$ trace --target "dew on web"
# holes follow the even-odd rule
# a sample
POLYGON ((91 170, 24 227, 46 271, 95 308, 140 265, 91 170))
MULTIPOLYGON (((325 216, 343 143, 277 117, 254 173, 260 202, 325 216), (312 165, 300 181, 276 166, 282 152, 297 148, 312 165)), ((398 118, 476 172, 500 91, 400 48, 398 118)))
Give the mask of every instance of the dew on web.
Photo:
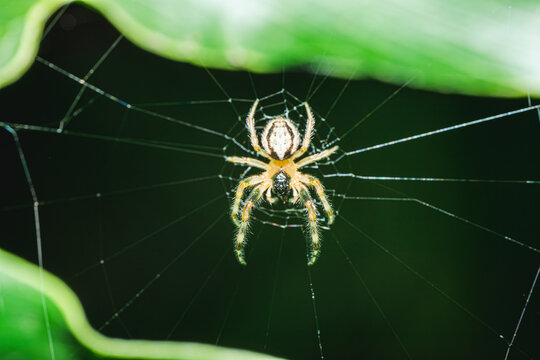
MULTIPOLYGON (((538 213, 540 176, 537 166, 540 106, 532 99, 490 101, 462 99, 464 108, 438 122, 433 107, 455 108, 442 94, 434 105, 406 88, 414 78, 396 88, 351 80, 336 81, 326 75, 306 76, 284 72, 275 77, 184 68, 184 76, 200 71, 197 81, 177 82, 178 93, 171 96, 150 83, 141 69, 126 66, 134 51, 122 36, 113 35, 84 70, 77 72, 41 52, 35 66, 53 79, 50 85, 38 80, 42 93, 24 101, 37 106, 44 99, 58 103, 58 110, 39 117, 6 116, 2 122, 7 159, 12 192, 0 206, 2 215, 23 227, 35 229, 33 235, 21 235, 21 245, 6 244, 7 248, 37 261, 41 269, 55 271, 80 295, 94 327, 111 336, 197 341, 251 349, 294 358, 385 357, 419 359, 455 339, 461 345, 447 350, 450 358, 480 356, 539 358, 534 340, 538 332, 532 324, 537 319, 538 233, 535 219, 538 213), (338 216, 335 224, 329 226, 318 201, 323 246, 318 265, 306 269, 305 212, 302 207, 272 206, 264 201, 254 210, 247 251, 249 267, 241 268, 232 255, 233 228, 229 219, 230 203, 239 181, 259 170, 224 162, 225 156, 257 156, 251 146, 245 119, 255 98, 261 101, 254 117, 259 135, 267 121, 279 116, 290 118, 303 136, 307 117, 303 103, 308 101, 314 113, 316 125, 308 155, 339 145, 339 153, 305 168, 321 180, 338 216), (47 86, 67 87, 50 99, 47 86), (203 91, 195 86, 207 80, 203 91), (366 91, 376 94, 363 100, 366 91), (404 111, 416 113, 403 119, 404 111), (421 114, 435 120, 421 121, 421 114)), ((47 333, 51 359, 55 357, 53 334, 47 333)), ((177 67, 159 62, 168 69, 172 75, 177 67)))

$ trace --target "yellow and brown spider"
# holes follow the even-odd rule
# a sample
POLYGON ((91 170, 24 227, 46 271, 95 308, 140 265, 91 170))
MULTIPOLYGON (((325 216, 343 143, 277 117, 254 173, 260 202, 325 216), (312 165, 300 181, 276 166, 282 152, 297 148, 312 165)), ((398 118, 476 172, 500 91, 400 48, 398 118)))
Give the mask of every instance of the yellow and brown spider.
POLYGON ((314 265, 320 253, 320 242, 318 228, 316 207, 309 191, 309 186, 314 188, 328 216, 328 224, 333 224, 334 214, 320 182, 316 177, 297 171, 302 167, 327 157, 337 150, 338 145, 295 162, 300 157, 308 150, 314 127, 314 118, 309 106, 305 103, 306 110, 308 117, 305 134, 300 149, 300 137, 298 129, 289 119, 282 117, 274 118, 267 123, 261 136, 262 148, 259 143, 255 125, 254 115, 260 100, 256 100, 249 113, 247 123, 252 146, 257 153, 268 159, 268 164, 250 157, 227 157, 226 161, 262 169, 263 173, 249 177, 241 181, 237 188, 231 215, 233 221, 238 228, 235 244, 235 250, 238 261, 245 266, 244 251, 245 238, 248 227, 251 210, 265 193, 267 201, 272 204, 277 200, 271 194, 277 195, 285 204, 292 193, 290 201, 293 205, 302 200, 307 211, 311 243, 308 265, 314 265), (239 219, 239 208, 246 188, 253 188, 247 196, 239 219))

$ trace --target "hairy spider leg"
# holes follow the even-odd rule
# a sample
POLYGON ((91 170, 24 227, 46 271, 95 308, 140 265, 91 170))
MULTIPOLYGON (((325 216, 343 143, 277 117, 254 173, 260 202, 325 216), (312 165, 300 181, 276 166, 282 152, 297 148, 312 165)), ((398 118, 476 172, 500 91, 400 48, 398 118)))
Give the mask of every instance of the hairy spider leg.
POLYGON ((310 194, 308 189, 303 185, 299 185, 299 195, 307 210, 309 228, 311 243, 310 248, 310 252, 308 262, 308 266, 312 266, 317 260, 320 253, 320 243, 318 226, 317 219, 317 214, 315 204, 310 194))
POLYGON ((235 225, 238 227, 242 224, 237 219, 242 196, 243 197, 244 190, 248 187, 256 185, 264 181, 263 176, 259 175, 254 175, 241 182, 238 186, 236 191, 235 200, 232 207, 231 217, 235 225))
POLYGON ((245 236, 248 228, 250 215, 252 209, 255 205, 261 198, 268 185, 266 182, 255 187, 248 196, 244 205, 242 212, 242 220, 239 226, 237 235, 235 243, 235 250, 236 256, 240 264, 247 265, 245 259, 244 253, 245 243, 245 236))
POLYGON ((298 200, 299 196, 299 194, 295 186, 292 186, 292 196, 290 200, 291 203, 295 205, 298 200))
POLYGON ((333 153, 339 148, 338 146, 334 146, 334 147, 325 150, 319 153, 311 155, 301 160, 296 163, 297 168, 300 168, 307 165, 320 160, 329 156, 333 153))
POLYGON ((269 203, 272 204, 276 201, 276 199, 272 197, 272 187, 269 187, 266 191, 266 198, 269 203))
POLYGON ((259 143, 258 136, 255 127, 255 122, 254 115, 259 102, 258 98, 252 106, 247 119, 247 126, 249 130, 251 142, 252 146, 256 152, 265 157, 271 159, 270 155, 268 155, 264 149, 262 149, 259 143))
POLYGON ((309 106, 307 102, 305 104, 306 112, 308 116, 308 121, 307 121, 305 133, 303 138, 302 145, 299 150, 298 149, 292 157, 293 160, 301 156, 308 150, 312 135, 315 122, 313 115, 309 106))
POLYGON ((318 196, 321 201, 326 213, 328 217, 328 225, 331 225, 334 221, 334 213, 332 208, 324 191, 324 189, 320 181, 316 177, 309 175, 305 174, 301 174, 300 181, 306 185, 314 187, 318 196))
POLYGON ((266 169, 266 164, 263 162, 259 160, 253 158, 247 157, 226 157, 225 159, 226 161, 238 164, 243 164, 254 167, 262 169, 266 169))

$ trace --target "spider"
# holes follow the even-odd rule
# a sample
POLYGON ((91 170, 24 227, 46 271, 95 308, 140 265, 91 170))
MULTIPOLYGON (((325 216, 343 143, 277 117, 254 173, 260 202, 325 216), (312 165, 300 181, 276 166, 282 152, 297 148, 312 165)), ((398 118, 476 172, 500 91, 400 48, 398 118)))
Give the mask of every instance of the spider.
POLYGON ((275 195, 285 203, 289 200, 292 205, 301 201, 306 208, 311 240, 308 265, 314 265, 320 253, 320 243, 317 220, 317 213, 314 201, 308 188, 313 187, 319 197, 328 217, 328 224, 332 224, 334 220, 334 214, 320 181, 314 176, 302 173, 298 169, 329 156, 337 150, 338 145, 295 162, 299 158, 308 150, 314 127, 314 117, 308 104, 304 103, 308 118, 304 137, 300 149, 300 136, 297 128, 288 118, 280 117, 269 120, 261 135, 262 149, 259 142, 255 126, 254 114, 260 100, 256 100, 252 106, 246 121, 250 136, 252 146, 258 154, 268 159, 268 163, 249 157, 226 157, 226 161, 246 165, 264 170, 261 174, 248 177, 240 182, 237 188, 231 214, 232 219, 238 230, 234 244, 236 256, 240 264, 245 265, 244 248, 251 210, 265 195, 267 201, 272 205, 276 200, 275 195), (247 188, 252 188, 246 198, 241 213, 240 207, 244 192, 247 188))

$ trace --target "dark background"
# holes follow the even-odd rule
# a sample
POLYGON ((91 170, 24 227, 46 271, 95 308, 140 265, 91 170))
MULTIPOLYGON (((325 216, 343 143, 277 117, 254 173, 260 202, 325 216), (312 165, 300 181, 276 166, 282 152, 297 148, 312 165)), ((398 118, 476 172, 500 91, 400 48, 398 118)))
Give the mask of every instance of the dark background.
MULTIPOLYGON (((319 357, 304 238, 300 228, 283 229, 255 221, 251 229, 247 267, 238 266, 232 251, 234 229, 229 217, 230 200, 225 195, 232 182, 214 179, 136 191, 128 189, 196 177, 239 174, 239 169, 224 163, 222 158, 76 136, 20 130, 19 134, 39 200, 47 203, 40 207, 45 268, 65 280, 81 299, 92 326, 114 337, 195 341, 256 350, 294 359, 311 359, 319 357), (217 201, 153 236, 149 234, 220 195, 217 201), (99 192, 104 196, 78 197, 99 192), (125 193, 106 195, 122 189, 125 193)), ((325 358, 408 358, 393 333, 397 334, 412 359, 455 359, 502 358, 510 340, 540 262, 538 253, 477 227, 411 201, 343 200, 335 196, 332 201, 340 214, 330 231, 323 231, 324 245, 319 263, 310 268, 325 358)), ((419 177, 540 180, 540 123, 534 110, 472 127, 347 157, 332 167, 314 170, 313 175, 350 172, 359 175, 419 177)), ((237 98, 253 100, 286 89, 304 101, 311 84, 323 84, 309 102, 318 115, 325 115, 346 85, 346 80, 327 78, 299 69, 268 75, 210 70, 228 95, 224 95, 205 69, 160 58, 139 49, 123 38, 88 81, 131 104, 237 98)), ((355 197, 400 197, 420 199, 500 234, 506 235, 539 249, 538 223, 540 192, 538 184, 391 182, 320 178, 330 192, 355 197)), ((339 143, 344 152, 525 107, 528 99, 481 98, 434 93, 405 88, 339 143)), ((214 153, 231 155, 230 141, 126 108, 91 91, 84 92, 79 103, 83 109, 67 126, 68 131, 171 144, 185 143, 219 148, 214 153)), ((37 62, 22 79, 0 92, 3 121, 56 128, 78 93, 81 85, 37 62)), ((70 6, 42 43, 39 56, 82 78, 116 39, 119 33, 96 13, 80 6, 70 6)), ((4 190, 0 204, 2 229, 1 246, 36 263, 37 259, 33 216, 28 188, 12 136, 5 131, 0 132, 4 190)), ((341 136, 399 87, 372 81, 351 81, 326 120, 341 136)), ((223 132, 242 130, 237 118, 248 113, 250 102, 141 106, 161 114, 223 132)), ((511 359, 540 358, 540 306, 537 290, 532 296, 511 353, 511 359)), ((237 141, 249 143, 244 131, 237 141)))

